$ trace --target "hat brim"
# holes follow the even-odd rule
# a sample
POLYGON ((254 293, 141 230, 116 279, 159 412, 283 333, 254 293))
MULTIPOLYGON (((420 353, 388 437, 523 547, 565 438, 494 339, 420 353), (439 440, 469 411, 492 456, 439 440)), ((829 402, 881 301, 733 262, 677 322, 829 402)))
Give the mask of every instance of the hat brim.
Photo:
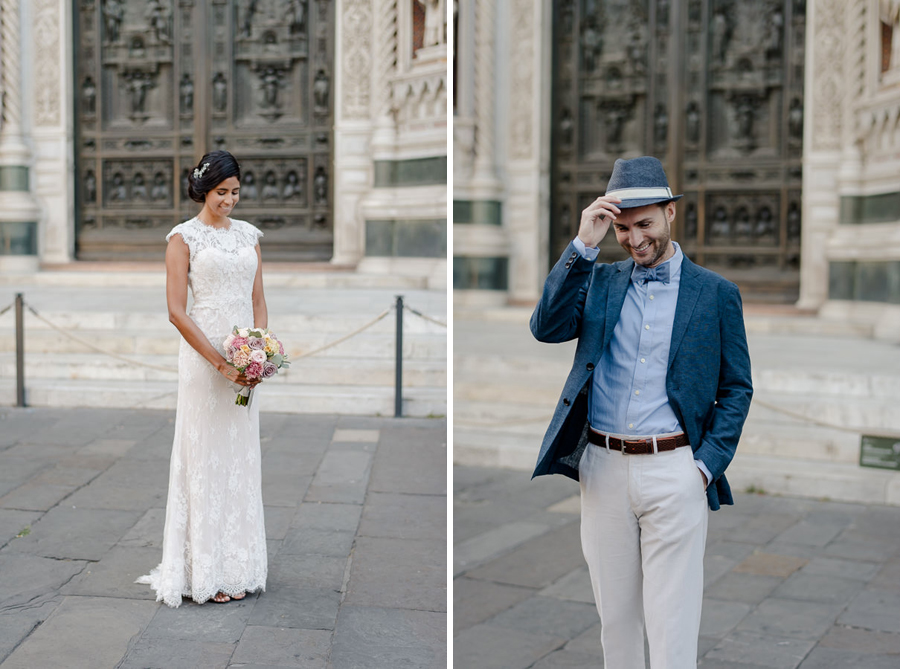
POLYGON ((633 199, 624 200, 620 203, 616 205, 619 209, 625 209, 636 208, 659 203, 675 202, 683 197, 683 193, 672 197, 665 197, 661 198, 657 197, 653 198, 633 199))

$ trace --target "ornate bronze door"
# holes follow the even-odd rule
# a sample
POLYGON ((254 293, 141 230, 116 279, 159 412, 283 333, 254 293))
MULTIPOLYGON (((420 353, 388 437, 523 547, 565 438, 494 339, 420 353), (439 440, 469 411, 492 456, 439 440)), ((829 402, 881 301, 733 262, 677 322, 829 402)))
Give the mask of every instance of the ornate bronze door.
POLYGON ((332 256, 332 162, 333 2, 326 0, 74 0, 76 21, 76 100, 77 258, 95 260, 162 259, 165 235, 171 227, 199 212, 199 206, 187 197, 187 174, 206 151, 226 148, 238 158, 243 172, 241 200, 234 216, 253 222, 265 232, 262 247, 267 260, 326 260, 332 256))
MULTIPOLYGON (((554 7, 554 58, 551 262, 555 261, 577 232, 582 209, 605 190, 615 159, 646 154, 658 156, 665 165, 673 191, 686 194, 679 204, 673 235, 690 258, 740 283, 746 300, 789 301, 797 299, 799 274, 805 1, 794 0, 556 0, 554 7)), ((601 260, 612 261, 625 256, 611 235, 602 243, 601 260)))

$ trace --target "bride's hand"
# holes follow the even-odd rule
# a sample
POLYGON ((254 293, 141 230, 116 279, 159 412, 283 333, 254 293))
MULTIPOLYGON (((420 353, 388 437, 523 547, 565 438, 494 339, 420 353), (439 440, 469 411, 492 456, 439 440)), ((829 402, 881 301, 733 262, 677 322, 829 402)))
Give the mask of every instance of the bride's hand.
POLYGON ((243 386, 254 388, 260 381, 260 379, 248 379, 244 373, 231 366, 226 364, 219 370, 221 374, 231 382, 243 386))

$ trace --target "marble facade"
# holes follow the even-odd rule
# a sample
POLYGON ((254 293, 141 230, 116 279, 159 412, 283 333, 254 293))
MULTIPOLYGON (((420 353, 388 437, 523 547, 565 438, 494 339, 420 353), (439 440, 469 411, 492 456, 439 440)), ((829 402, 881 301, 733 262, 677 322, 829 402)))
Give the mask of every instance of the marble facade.
MULTIPOLYGON (((434 287, 446 286, 446 139, 447 53, 445 0, 335 0, 335 26, 334 223, 333 263, 355 266, 359 271, 423 276, 434 287), (378 240, 376 256, 367 242, 367 228, 374 223, 368 237, 385 230, 396 237, 388 243, 378 240)), ((0 243, 0 269, 32 271, 41 266, 66 264, 75 260, 74 118, 72 77, 74 52, 73 7, 71 0, 1 0, 0 5, 3 56, 0 67, 4 106, 0 131, 0 243)))

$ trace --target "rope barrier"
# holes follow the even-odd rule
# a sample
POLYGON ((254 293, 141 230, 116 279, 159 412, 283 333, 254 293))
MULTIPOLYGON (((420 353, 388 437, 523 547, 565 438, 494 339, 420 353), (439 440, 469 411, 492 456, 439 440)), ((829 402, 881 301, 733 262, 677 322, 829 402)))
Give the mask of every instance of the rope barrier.
POLYGON ((15 302, 11 303, 7 307, 2 310, 0 310, 0 316, 1 316, 7 312, 15 306, 15 302))
POLYGON ((142 366, 167 372, 177 373, 179 369, 170 367, 157 365, 136 361, 121 355, 108 351, 82 339, 73 335, 68 331, 54 324, 42 316, 30 305, 26 304, 26 308, 37 318, 55 330, 75 341, 93 350, 136 366, 142 366))
POLYGON ((848 427, 817 419, 785 409, 779 406, 757 399, 753 399, 751 405, 755 404, 795 419, 822 427, 854 434, 862 434, 868 432, 872 432, 882 436, 900 436, 899 434, 890 430, 884 430, 877 428, 868 428, 848 427))
POLYGON ((295 356, 290 356, 291 363, 295 360, 311 356, 335 346, 347 340, 371 327, 386 317, 392 311, 392 307, 384 310, 381 314, 371 321, 356 330, 341 338, 325 345, 317 349, 295 356))
MULTIPOLYGON (((135 366, 141 366, 162 371, 177 373, 178 368, 157 365, 139 361, 108 351, 74 335, 69 331, 56 325, 41 315, 31 305, 25 304, 26 308, 37 318, 53 329, 76 342, 95 351, 128 363, 135 366)), ((389 307, 376 317, 347 335, 313 350, 297 355, 291 355, 291 361, 293 361, 312 356, 338 345, 365 331, 379 322, 389 315, 394 307, 389 307)), ((0 312, 1 315, 14 305, 10 306, 0 312)))
POLYGON ((436 324, 442 327, 446 328, 449 326, 445 323, 434 318, 426 315, 419 311, 409 306, 404 304, 404 308, 414 314, 425 320, 436 324))

